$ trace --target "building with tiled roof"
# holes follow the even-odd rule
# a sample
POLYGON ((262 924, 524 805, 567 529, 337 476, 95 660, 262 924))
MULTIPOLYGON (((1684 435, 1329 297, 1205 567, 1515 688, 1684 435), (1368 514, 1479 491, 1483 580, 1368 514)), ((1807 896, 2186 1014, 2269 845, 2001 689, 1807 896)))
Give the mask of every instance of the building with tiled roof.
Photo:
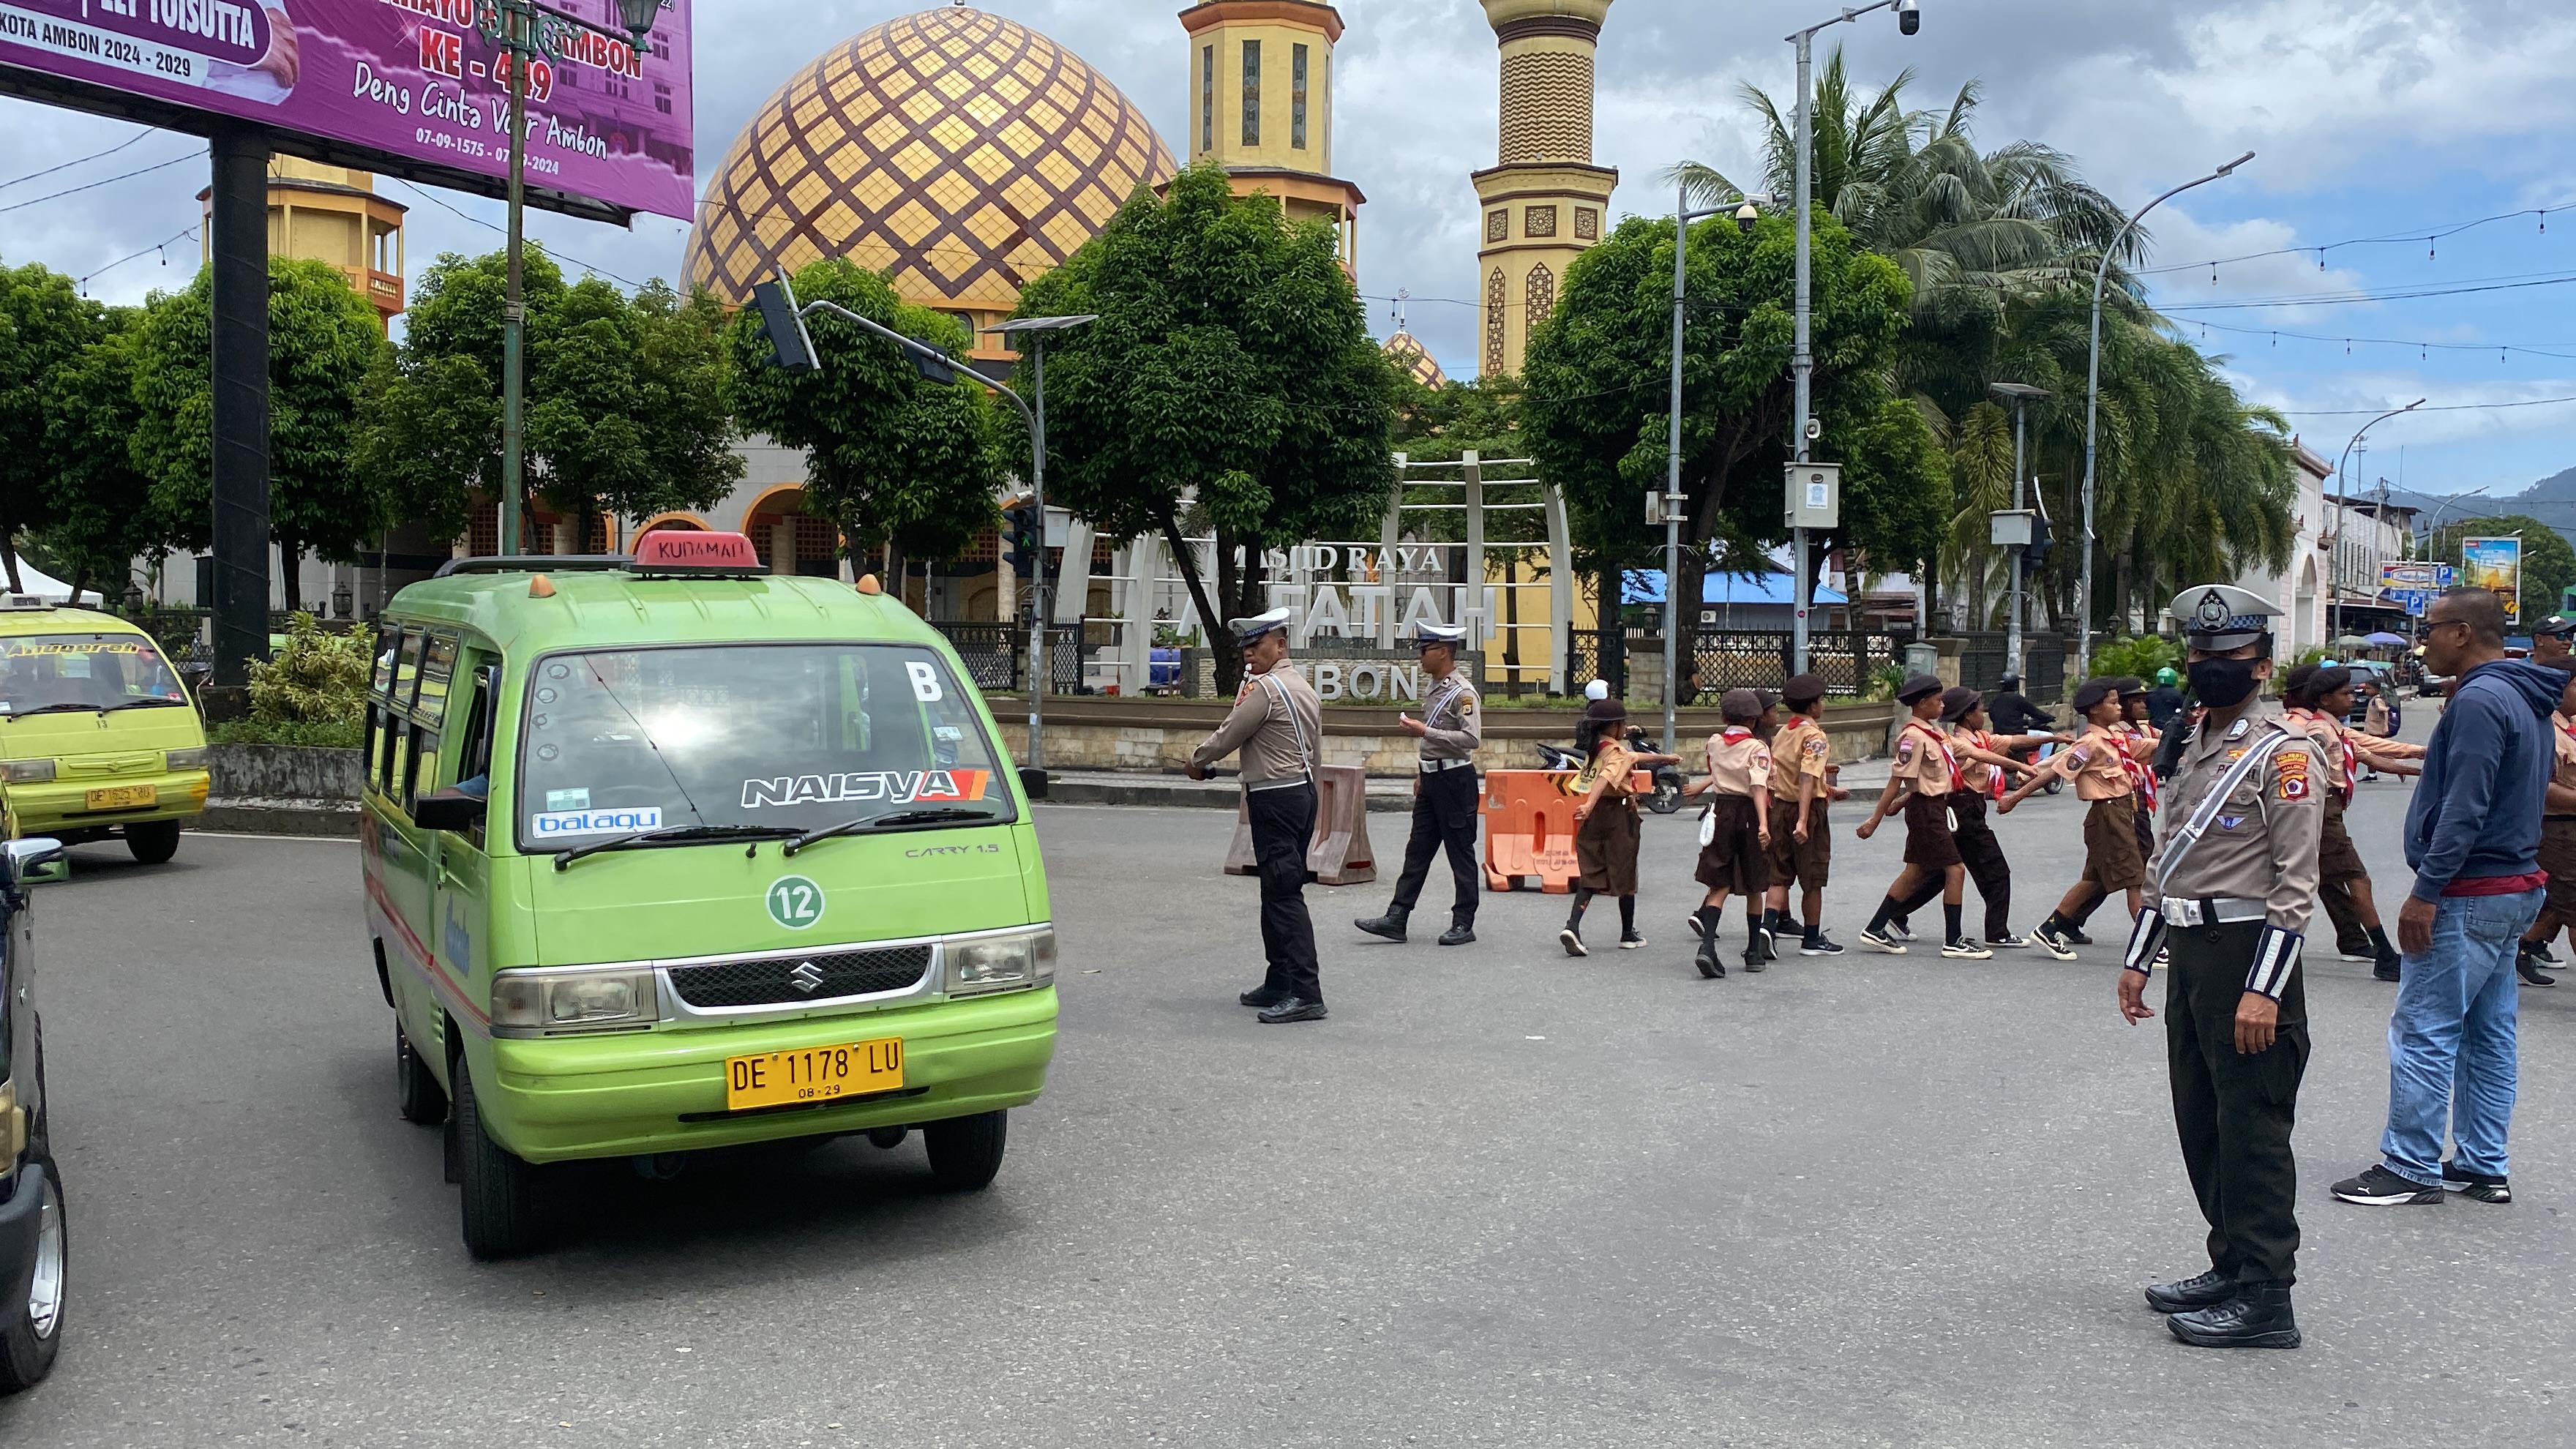
MULTIPOLYGON (((711 171, 685 254, 687 281, 739 305, 763 277, 833 255, 886 275, 905 301, 950 312, 977 329, 1007 318, 1026 283, 1062 262, 1100 231, 1138 187, 1157 185, 1177 171, 1171 151, 1129 97, 1078 56, 1016 21, 959 4, 896 17, 829 49, 769 97, 711 171)), ((1007 356, 994 339, 978 338, 979 357, 1007 356)))

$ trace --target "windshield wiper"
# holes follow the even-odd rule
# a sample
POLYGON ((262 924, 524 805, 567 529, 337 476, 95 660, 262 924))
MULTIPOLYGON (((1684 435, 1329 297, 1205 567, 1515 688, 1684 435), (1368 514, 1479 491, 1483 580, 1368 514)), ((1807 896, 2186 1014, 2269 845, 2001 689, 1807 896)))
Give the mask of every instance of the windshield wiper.
POLYGON ((4 718, 13 719, 58 712, 101 712, 110 707, 83 703, 67 702, 58 702, 8 713, 4 718))
POLYGON ((990 812, 952 807, 895 812, 891 814, 857 819, 799 834, 782 847, 781 856, 791 857, 806 848, 824 841, 882 827, 996 819, 990 812))
POLYGON ((99 712, 103 714, 128 709, 146 707, 185 707, 186 702, 182 700, 151 697, 142 697, 100 707, 99 712))
POLYGON ((795 836, 800 833, 787 826, 692 824, 632 833, 562 851, 553 856, 557 871, 567 870, 574 861, 603 852, 636 846, 724 839, 768 839, 795 836))

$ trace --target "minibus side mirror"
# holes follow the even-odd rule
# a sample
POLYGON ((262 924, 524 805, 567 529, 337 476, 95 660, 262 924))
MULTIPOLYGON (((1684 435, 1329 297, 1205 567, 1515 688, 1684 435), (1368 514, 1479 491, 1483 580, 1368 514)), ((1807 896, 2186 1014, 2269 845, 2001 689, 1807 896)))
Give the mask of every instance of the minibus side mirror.
POLYGON ((1048 799, 1049 775, 1043 768, 1024 766, 1018 769, 1018 777, 1025 797, 1033 802, 1048 799))
POLYGON ((11 879, 21 885, 68 879, 70 875, 65 847, 59 840, 48 837, 35 837, 10 841, 7 847, 11 879))
POLYGON ((488 802, 485 798, 451 787, 420 796, 415 800, 410 813, 415 825, 424 830, 456 832, 467 832, 485 823, 488 802))

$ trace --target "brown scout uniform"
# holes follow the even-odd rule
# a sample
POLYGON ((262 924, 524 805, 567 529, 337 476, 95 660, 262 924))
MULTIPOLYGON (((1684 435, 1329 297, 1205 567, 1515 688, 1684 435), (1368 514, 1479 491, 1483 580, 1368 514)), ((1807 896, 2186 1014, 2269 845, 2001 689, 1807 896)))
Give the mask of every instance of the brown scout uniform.
MULTIPOLYGON (((2544 909, 2562 919, 2576 920, 2576 813, 2545 813, 2538 863, 2549 879, 2544 909)), ((2553 784, 2576 789, 2576 719, 2553 712, 2555 755, 2553 784)))
POLYGON ((2319 864, 2321 884, 2333 885, 2367 878, 2367 870, 2344 824, 2344 814, 2352 789, 2352 772, 2358 757, 2342 723, 2315 709, 2292 708, 2282 711, 2286 725, 2315 741, 2314 759, 2322 780, 2324 808, 2319 864))
POLYGON ((2106 894, 2138 887, 2145 879, 2145 862, 2135 826, 2136 797, 2125 761, 2130 758, 2131 738, 2124 730, 2089 727, 2076 743, 2052 758, 2046 767, 2074 781, 2079 799, 2090 802, 2084 826, 2086 868, 2082 879, 2106 894))
POLYGON ((1695 878, 1702 886, 1752 897, 1768 889, 1771 879, 1752 792, 1767 785, 1775 773, 1774 754, 1751 730, 1732 726, 1708 738, 1706 752, 1711 789, 1712 832, 1710 842, 1701 848, 1695 878))
POLYGON ((1821 890, 1827 883, 1831 859, 1831 839, 1826 816, 1831 744, 1821 724, 1804 715, 1793 715, 1790 723, 1773 738, 1770 753, 1771 845, 1769 853, 1769 873, 1772 884, 1794 883, 1810 890, 1821 890), (1802 844, 1796 838, 1801 779, 1811 779, 1816 783, 1807 813, 1809 836, 1802 844))
POLYGON ((1634 753, 1623 741, 1606 737, 1575 783, 1579 791, 1592 799, 1589 813, 1577 828, 1575 843, 1581 889, 1599 894, 1626 896, 1636 894, 1640 825, 1633 794, 1634 753))
POLYGON ((1960 784, 1956 761, 1937 726, 1910 718, 1897 739, 1892 777, 1906 782, 1910 791, 1904 807, 1907 835, 1903 859, 1907 864, 1937 871, 1963 864, 1952 830, 1947 796, 1960 784))

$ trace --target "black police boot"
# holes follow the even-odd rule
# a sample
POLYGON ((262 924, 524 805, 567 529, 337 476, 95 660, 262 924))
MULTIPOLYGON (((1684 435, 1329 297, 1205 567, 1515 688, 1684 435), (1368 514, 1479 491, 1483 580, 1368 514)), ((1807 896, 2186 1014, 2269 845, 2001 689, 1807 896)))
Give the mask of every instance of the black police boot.
POLYGON ((1284 998, 1278 1004, 1260 1012, 1256 1019, 1261 1024, 1283 1024, 1325 1020, 1328 1013, 1322 1001, 1311 1001, 1291 995, 1284 998))
POLYGON ((2235 1296, 2239 1288, 2235 1276, 2214 1269, 2192 1278, 2148 1286, 2143 1293, 2151 1308, 2160 1313, 2171 1314, 2193 1311, 2222 1303, 2235 1296))
POLYGON ((1291 994, 1285 990, 1265 985, 1242 993, 1238 998, 1241 1005, 1265 1010, 1291 998, 1291 994))
POLYGON ((2244 1283, 2235 1297, 2207 1308, 2173 1315, 2165 1321, 2175 1337, 2194 1346, 2226 1348, 2297 1348, 2302 1338, 2293 1315, 2289 1284, 2279 1282, 2244 1283))
POLYGON ((1385 914, 1379 918, 1354 920, 1355 927, 1362 932, 1401 944, 1407 940, 1407 923, 1410 912, 1408 907, 1390 905, 1385 914))
POLYGON ((1449 929, 1437 939, 1440 946, 1456 946, 1472 943, 1477 939, 1473 927, 1473 918, 1453 916, 1453 922, 1449 929))

